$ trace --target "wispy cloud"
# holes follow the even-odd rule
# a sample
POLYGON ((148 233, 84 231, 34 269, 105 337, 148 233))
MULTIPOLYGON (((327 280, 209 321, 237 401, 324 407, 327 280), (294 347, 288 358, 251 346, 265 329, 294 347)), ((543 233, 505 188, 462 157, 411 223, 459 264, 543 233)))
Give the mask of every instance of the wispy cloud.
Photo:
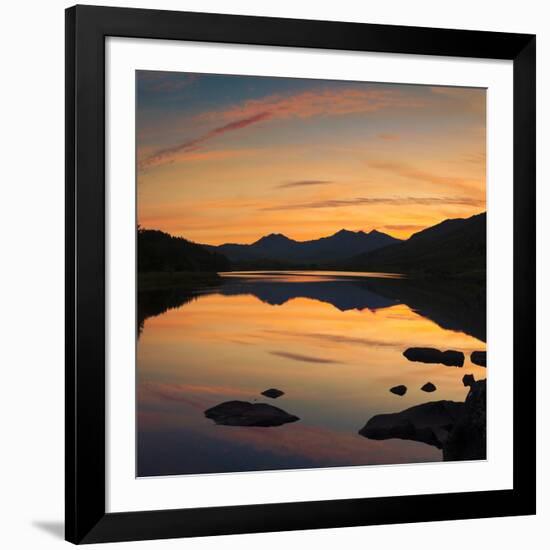
POLYGON ((257 151, 249 148, 243 148, 239 149, 221 149, 201 151, 202 150, 189 152, 186 156, 186 161, 214 161, 245 157, 254 155, 257 151))
POLYGON ((273 355, 289 359, 300 362, 314 363, 323 364, 338 364, 339 362, 334 360, 312 356, 282 351, 271 351, 270 353, 273 355))
POLYGON ((222 121, 229 121, 197 137, 167 148, 161 149, 141 161, 138 168, 143 169, 173 161, 183 154, 199 149, 207 142, 226 133, 239 130, 263 121, 294 118, 310 118, 316 116, 336 116, 375 112, 387 108, 410 107, 421 105, 419 100, 406 96, 396 90, 351 87, 334 90, 328 88, 288 95, 273 95, 260 99, 246 101, 239 105, 224 110, 205 112, 195 118, 200 121, 211 121, 219 124, 222 121))
POLYGON ((326 185, 334 182, 327 180, 300 180, 298 181, 294 181, 281 184, 276 186, 279 188, 290 188, 307 186, 326 185))
POLYGON ((204 143, 212 139, 225 133, 241 129, 269 118, 269 113, 264 112, 246 118, 242 118, 216 128, 196 138, 184 142, 172 147, 161 149, 152 154, 141 161, 139 168, 142 169, 161 164, 174 161, 178 154, 197 151, 204 143))
POLYGON ((252 116, 259 112, 269 112, 273 118, 288 118, 292 117, 307 118, 319 115, 330 116, 373 112, 390 107, 418 106, 423 103, 418 99, 414 99, 396 90, 362 87, 363 88, 351 87, 338 89, 322 88, 289 95, 276 94, 260 99, 248 100, 241 104, 227 109, 201 114, 200 119, 217 119, 221 118, 230 119, 252 116))
POLYGON ((431 197, 359 197, 348 199, 331 199, 291 204, 282 204, 265 207, 261 210, 269 211, 331 208, 352 207, 362 205, 377 205, 384 204, 401 206, 420 205, 426 206, 437 205, 441 206, 446 205, 481 207, 485 205, 485 201, 469 197, 431 197))
POLYGON ((138 85, 142 90, 153 93, 169 93, 178 92, 188 87, 198 80, 199 75, 191 73, 170 72, 160 71, 138 71, 137 80, 138 78, 138 85))
POLYGON ((461 177, 442 175, 417 168, 406 163, 395 161, 372 161, 368 162, 368 167, 384 171, 389 172, 398 176, 412 180, 430 183, 444 186, 444 185, 463 188, 471 191, 472 185, 479 182, 461 177))

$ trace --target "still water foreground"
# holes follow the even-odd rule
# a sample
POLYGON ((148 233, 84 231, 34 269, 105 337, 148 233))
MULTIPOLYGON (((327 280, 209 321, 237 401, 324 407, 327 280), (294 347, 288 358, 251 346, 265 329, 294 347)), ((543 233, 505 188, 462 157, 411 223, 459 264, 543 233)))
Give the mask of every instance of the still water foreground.
MULTIPOLYGON (((148 476, 442 461, 444 453, 437 441, 397 431, 375 432, 364 427, 375 416, 373 427, 392 425, 398 420, 410 424, 414 419, 379 414, 396 413, 427 403, 439 402, 437 412, 431 404, 429 414, 451 415, 463 405, 473 380, 486 379, 486 368, 471 362, 471 352, 485 351, 485 282, 413 281, 382 274, 315 272, 233 272, 206 286, 152 289, 138 293, 138 320, 140 327, 137 354, 137 406, 138 476, 148 476), (228 425, 207 412, 229 402, 262 405, 263 412, 274 406, 294 420, 270 426, 228 425), (430 348, 463 352, 463 366, 417 360, 403 353, 411 348, 430 348)), ((427 408, 411 409, 423 421, 427 408)))

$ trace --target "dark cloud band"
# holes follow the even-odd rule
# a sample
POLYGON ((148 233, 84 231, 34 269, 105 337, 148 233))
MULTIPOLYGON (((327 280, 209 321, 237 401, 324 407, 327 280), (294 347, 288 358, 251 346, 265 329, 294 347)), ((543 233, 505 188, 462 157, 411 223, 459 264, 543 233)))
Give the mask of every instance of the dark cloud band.
POLYGON ((268 211, 333 208, 349 207, 361 205, 377 205, 382 204, 402 206, 409 205, 422 205, 426 206, 435 205, 453 205, 477 207, 484 207, 485 201, 467 197, 366 197, 357 197, 350 199, 333 199, 294 204, 287 204, 270 206, 261 209, 268 211))

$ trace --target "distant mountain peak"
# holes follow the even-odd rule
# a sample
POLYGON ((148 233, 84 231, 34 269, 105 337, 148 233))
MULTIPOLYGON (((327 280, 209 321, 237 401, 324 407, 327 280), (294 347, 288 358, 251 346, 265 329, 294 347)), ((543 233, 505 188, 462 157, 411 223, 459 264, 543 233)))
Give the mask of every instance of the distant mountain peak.
POLYGON ((380 248, 400 241, 388 235, 378 232, 367 233, 361 230, 353 231, 346 229, 342 229, 332 235, 311 240, 303 241, 297 241, 279 233, 269 233, 250 245, 242 245, 230 244, 222 245, 217 249, 226 255, 232 262, 256 262, 256 265, 265 265, 267 260, 289 265, 320 264, 332 263, 380 248))
POLYGON ((372 233, 375 235, 382 235, 378 232, 372 232, 368 233, 362 230, 355 231, 346 229, 342 229, 330 237, 336 237, 343 238, 341 237, 358 238, 362 238, 366 237, 372 233))
POLYGON ((333 236, 337 236, 354 235, 359 235, 364 234, 364 232, 360 230, 358 231, 346 230, 348 229, 343 228, 334 234, 333 236))
POLYGON ((268 235, 264 236, 259 239, 253 244, 270 243, 276 243, 291 242, 293 241, 283 234, 279 233, 271 233, 268 235))

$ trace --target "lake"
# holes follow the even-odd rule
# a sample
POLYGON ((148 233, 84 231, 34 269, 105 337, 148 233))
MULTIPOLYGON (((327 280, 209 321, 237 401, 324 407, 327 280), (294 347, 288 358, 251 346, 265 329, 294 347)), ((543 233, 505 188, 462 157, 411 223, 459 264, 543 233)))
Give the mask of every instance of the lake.
POLYGON ((464 374, 473 374, 476 380, 486 378, 486 368, 471 364, 470 352, 485 349, 485 282, 413 281, 390 274, 290 271, 224 273, 218 283, 192 288, 167 288, 138 293, 139 338, 137 348, 137 476, 148 476, 442 461, 442 450, 422 442, 399 439, 373 440, 357 433, 373 415, 398 412, 415 405, 438 400, 464 401, 469 389, 462 384, 464 374), (274 427, 250 427, 219 425, 203 414, 208 408, 232 400, 270 404, 298 417, 298 421, 274 427), (412 346, 464 351, 466 359, 462 368, 408 361, 402 352, 412 346), (281 389, 285 394, 273 400, 260 393, 269 388, 281 389), (389 388, 402 384, 408 387, 405 396, 394 395, 389 388), (438 389, 428 394, 419 388, 431 381, 438 389))

